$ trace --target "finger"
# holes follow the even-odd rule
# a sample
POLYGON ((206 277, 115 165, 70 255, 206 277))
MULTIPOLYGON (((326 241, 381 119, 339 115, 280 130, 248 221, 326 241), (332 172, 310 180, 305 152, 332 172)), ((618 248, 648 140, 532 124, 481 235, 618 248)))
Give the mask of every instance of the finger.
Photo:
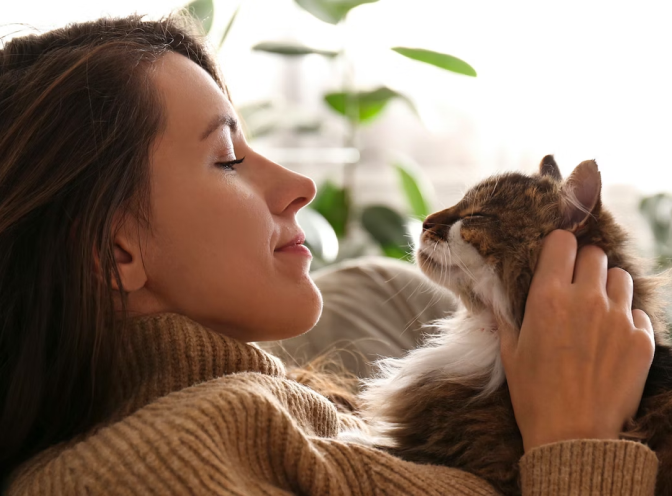
POLYGON ((536 285, 544 285, 551 281, 571 284, 574 270, 574 266, 576 258, 577 242, 575 237, 571 232, 560 230, 555 230, 545 238, 532 281, 532 287, 536 285))
POLYGON ((630 310, 632 306, 633 296, 633 280, 629 273, 622 269, 618 268, 613 268, 608 270, 607 277, 607 283, 606 287, 608 298, 618 306, 630 310))
POLYGON ((650 335, 651 339, 654 339, 654 333, 651 321, 648 315, 643 311, 639 309, 633 309, 632 312, 633 321, 636 328, 645 331, 650 335))
POLYGON ((508 363, 512 360, 517 346, 518 338, 518 331, 506 321, 498 319, 498 331, 500 342, 500 352, 505 370, 508 368, 508 363))
POLYGON ((577 256, 573 282, 579 286, 598 287, 603 293, 606 291, 608 262, 607 257, 603 250, 595 246, 586 246, 580 249, 577 256))

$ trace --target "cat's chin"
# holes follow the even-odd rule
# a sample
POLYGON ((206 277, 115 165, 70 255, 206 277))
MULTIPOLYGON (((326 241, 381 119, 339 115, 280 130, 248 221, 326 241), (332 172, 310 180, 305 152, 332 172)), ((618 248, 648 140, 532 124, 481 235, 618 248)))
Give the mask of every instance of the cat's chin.
POLYGON ((420 250, 416 254, 416 258, 417 264, 421 271, 431 280, 435 283, 457 294, 461 293, 459 283, 463 278, 464 272, 458 265, 445 265, 439 262, 431 256, 420 250))
MULTIPOLYGON (((485 312, 492 315, 495 311, 493 304, 500 304, 499 312, 508 308, 498 281, 489 270, 476 271, 482 282, 481 286, 487 286, 486 292, 481 288, 474 285, 476 281, 474 274, 469 272, 458 265, 445 265, 421 248, 416 253, 416 262, 421 271, 434 283, 449 291, 459 298, 469 312, 475 314, 485 312), (483 299, 483 294, 491 292, 490 299, 483 299)), ((483 269, 487 268, 483 263, 483 269)))

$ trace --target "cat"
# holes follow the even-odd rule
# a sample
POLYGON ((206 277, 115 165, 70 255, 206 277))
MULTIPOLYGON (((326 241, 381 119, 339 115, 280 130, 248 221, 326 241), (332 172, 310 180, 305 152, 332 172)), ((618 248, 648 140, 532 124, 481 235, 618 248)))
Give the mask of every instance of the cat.
POLYGON ((436 331, 423 346, 401 358, 378 361, 378 373, 366 382, 361 394, 362 414, 373 430, 368 442, 407 460, 460 468, 484 478, 505 495, 520 495, 518 463, 524 452, 522 440, 514 416, 501 360, 495 314, 520 329, 531 279, 545 236, 558 227, 575 233, 579 247, 590 244, 600 246, 607 254, 609 267, 621 267, 633 276, 634 294, 632 307, 644 310, 651 317, 656 339, 655 354, 637 416, 629 424, 623 437, 642 441, 657 453, 661 465, 655 494, 672 495, 672 355, 659 288, 662 277, 647 277, 627 248, 627 235, 601 203, 601 176, 595 161, 582 161, 565 181, 552 155, 542 158, 537 175, 509 173, 489 178, 472 188, 456 206, 432 214, 426 218, 415 258, 422 272, 434 282, 452 291, 462 303, 454 314, 433 324, 436 331))

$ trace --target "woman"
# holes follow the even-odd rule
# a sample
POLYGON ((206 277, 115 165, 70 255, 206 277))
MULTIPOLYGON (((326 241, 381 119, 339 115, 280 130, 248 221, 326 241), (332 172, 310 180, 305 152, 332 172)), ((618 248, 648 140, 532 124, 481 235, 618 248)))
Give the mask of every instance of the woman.
MULTIPOLYGON (((150 22, 132 18, 96 21, 10 41, 0 53, 0 310, 3 325, 0 334, 0 458, 9 494, 493 494, 486 482, 455 469, 408 463, 373 449, 336 440, 339 430, 365 427, 357 418, 289 378, 278 360, 246 342, 285 339, 310 330, 321 315, 321 296, 308 274, 310 258, 294 215, 315 197, 314 183, 258 155, 247 144, 216 66, 199 41, 176 21, 150 22)), ((535 276, 536 290, 519 337, 502 329, 502 352, 526 451, 521 463, 523 494, 573 494, 589 488, 603 494, 653 494, 657 457, 645 445, 617 439, 622 425, 636 410, 653 353, 651 325, 644 314, 626 312, 630 280, 622 273, 607 270, 603 252, 590 249, 576 254, 576 243, 568 232, 551 234, 535 276), (557 335, 595 337, 576 341, 576 349, 554 360, 557 335), (591 343, 609 333, 625 346, 608 348, 597 363, 591 343), (573 269, 596 275, 581 285, 571 284, 573 269), (552 322, 556 333, 534 333, 529 330, 552 322), (557 381, 580 373, 581 381, 557 381)))

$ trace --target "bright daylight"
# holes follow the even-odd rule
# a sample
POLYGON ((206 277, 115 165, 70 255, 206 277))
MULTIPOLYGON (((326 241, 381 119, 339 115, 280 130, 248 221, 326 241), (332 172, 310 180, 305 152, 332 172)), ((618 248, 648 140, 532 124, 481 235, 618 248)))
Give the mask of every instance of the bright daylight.
POLYGON ((664 1, 387 0, 0 0, 0 495, 258 495, 659 496, 672 496, 672 31, 672 4, 664 1))

